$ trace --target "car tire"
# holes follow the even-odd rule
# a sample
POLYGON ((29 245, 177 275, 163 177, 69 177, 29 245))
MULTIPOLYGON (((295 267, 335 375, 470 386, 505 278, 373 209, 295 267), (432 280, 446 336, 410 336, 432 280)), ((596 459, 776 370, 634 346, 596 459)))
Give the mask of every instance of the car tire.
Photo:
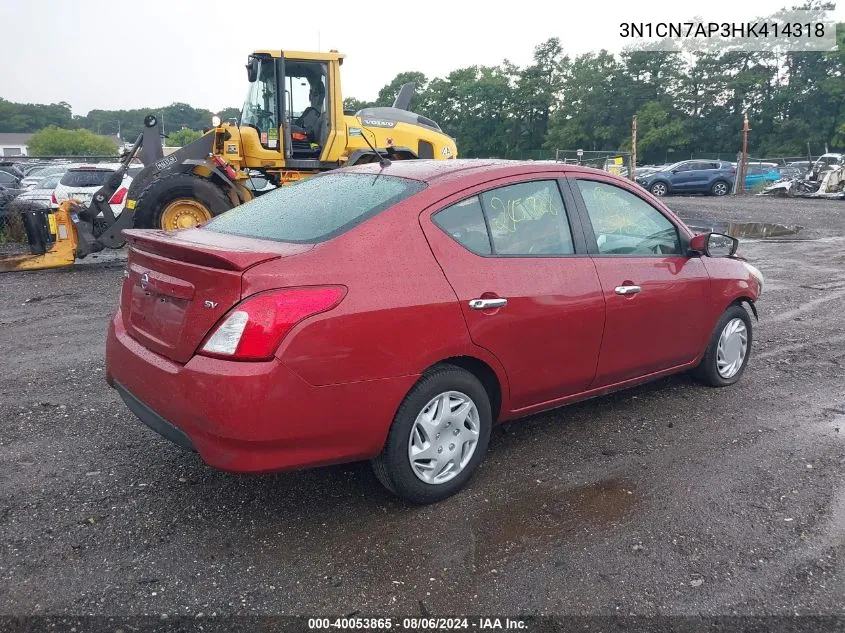
POLYGON ((733 304, 725 312, 717 323, 706 351, 699 365, 691 372, 694 378, 704 384, 715 387, 724 387, 734 384, 741 378, 749 361, 753 337, 751 318, 742 305, 733 304))
POLYGON ((445 364, 426 372, 405 397, 395 416, 382 453, 372 461, 373 470, 381 483, 390 491, 407 501, 417 504, 426 504, 442 500, 456 493, 465 486, 486 454, 492 425, 492 416, 489 396, 478 378, 461 368, 445 364), (443 413, 447 404, 452 411, 460 412, 457 419, 443 413), (426 459, 429 449, 434 459, 426 459), (466 419, 460 418, 466 406, 466 419))
POLYGON ((661 181, 659 181, 652 184, 649 189, 652 194, 657 197, 662 197, 668 194, 668 185, 661 181))
POLYGON ((731 187, 726 181, 722 180, 717 181, 712 184, 710 192, 714 196, 720 197, 726 195, 730 192, 731 187))
POLYGON ((136 199, 134 228, 162 228, 162 212, 172 202, 179 199, 189 199, 198 201, 207 209, 212 217, 216 216, 232 208, 232 202, 222 189, 209 180, 187 173, 175 173, 158 178, 146 186, 136 199))

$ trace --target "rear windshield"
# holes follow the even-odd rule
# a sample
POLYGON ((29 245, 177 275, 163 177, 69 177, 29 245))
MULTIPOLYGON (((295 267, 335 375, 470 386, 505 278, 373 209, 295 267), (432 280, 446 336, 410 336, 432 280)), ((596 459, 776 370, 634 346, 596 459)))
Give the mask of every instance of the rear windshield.
POLYGON ((68 170, 62 177, 60 183, 65 186, 78 187, 99 187, 106 183, 108 176, 114 171, 110 170, 68 170))
POLYGON ((425 188, 423 182, 378 174, 358 174, 347 173, 314 176, 294 184, 281 187, 221 215, 206 224, 204 228, 220 233, 297 243, 316 243, 328 240, 347 231, 356 225, 425 188))
POLYGON ((46 189, 55 189, 61 179, 61 175, 57 174, 47 176, 37 183, 37 188, 46 189))

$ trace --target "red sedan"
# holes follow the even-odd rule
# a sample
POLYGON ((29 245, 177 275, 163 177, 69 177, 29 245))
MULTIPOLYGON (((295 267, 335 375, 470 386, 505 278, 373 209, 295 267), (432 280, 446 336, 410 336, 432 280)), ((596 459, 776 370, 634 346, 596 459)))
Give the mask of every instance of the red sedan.
POLYGON ((197 228, 177 232, 126 230, 130 249, 120 305, 111 323, 107 343, 107 378, 137 417, 164 436, 198 453, 210 465, 230 471, 253 472, 371 459, 378 478, 396 494, 420 504, 445 498, 464 486, 486 453, 491 425, 686 370, 712 386, 736 383, 746 368, 752 343, 751 311, 762 289, 762 274, 735 255, 737 240, 717 234, 694 235, 674 214, 639 186, 604 172, 566 165, 456 160, 447 162, 407 161, 337 170, 277 190, 234 209, 197 228))

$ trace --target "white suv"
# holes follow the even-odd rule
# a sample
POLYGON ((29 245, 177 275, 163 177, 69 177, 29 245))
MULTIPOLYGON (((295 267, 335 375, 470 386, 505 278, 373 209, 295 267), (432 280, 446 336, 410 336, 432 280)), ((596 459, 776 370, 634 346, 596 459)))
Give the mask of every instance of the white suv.
MULTIPOLYGON (((94 194, 104 185, 109 176, 119 168, 119 164, 92 164, 72 168, 66 171, 62 177, 52 196, 52 205, 55 209, 63 202, 69 199, 74 199, 85 205, 90 204, 94 194)), ((143 169, 143 165, 132 165, 124 176, 121 186, 115 192, 109 201, 113 212, 117 217, 122 211, 125 204, 128 190, 133 178, 143 169)))

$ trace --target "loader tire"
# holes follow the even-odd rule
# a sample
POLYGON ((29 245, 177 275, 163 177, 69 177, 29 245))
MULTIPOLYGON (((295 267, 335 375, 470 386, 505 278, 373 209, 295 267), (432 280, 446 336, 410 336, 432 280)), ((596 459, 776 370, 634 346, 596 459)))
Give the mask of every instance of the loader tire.
POLYGON ((232 208, 232 203, 224 191, 210 180, 186 173, 178 173, 158 178, 148 185, 136 199, 134 228, 150 228, 170 230, 186 228, 208 220, 232 208))

